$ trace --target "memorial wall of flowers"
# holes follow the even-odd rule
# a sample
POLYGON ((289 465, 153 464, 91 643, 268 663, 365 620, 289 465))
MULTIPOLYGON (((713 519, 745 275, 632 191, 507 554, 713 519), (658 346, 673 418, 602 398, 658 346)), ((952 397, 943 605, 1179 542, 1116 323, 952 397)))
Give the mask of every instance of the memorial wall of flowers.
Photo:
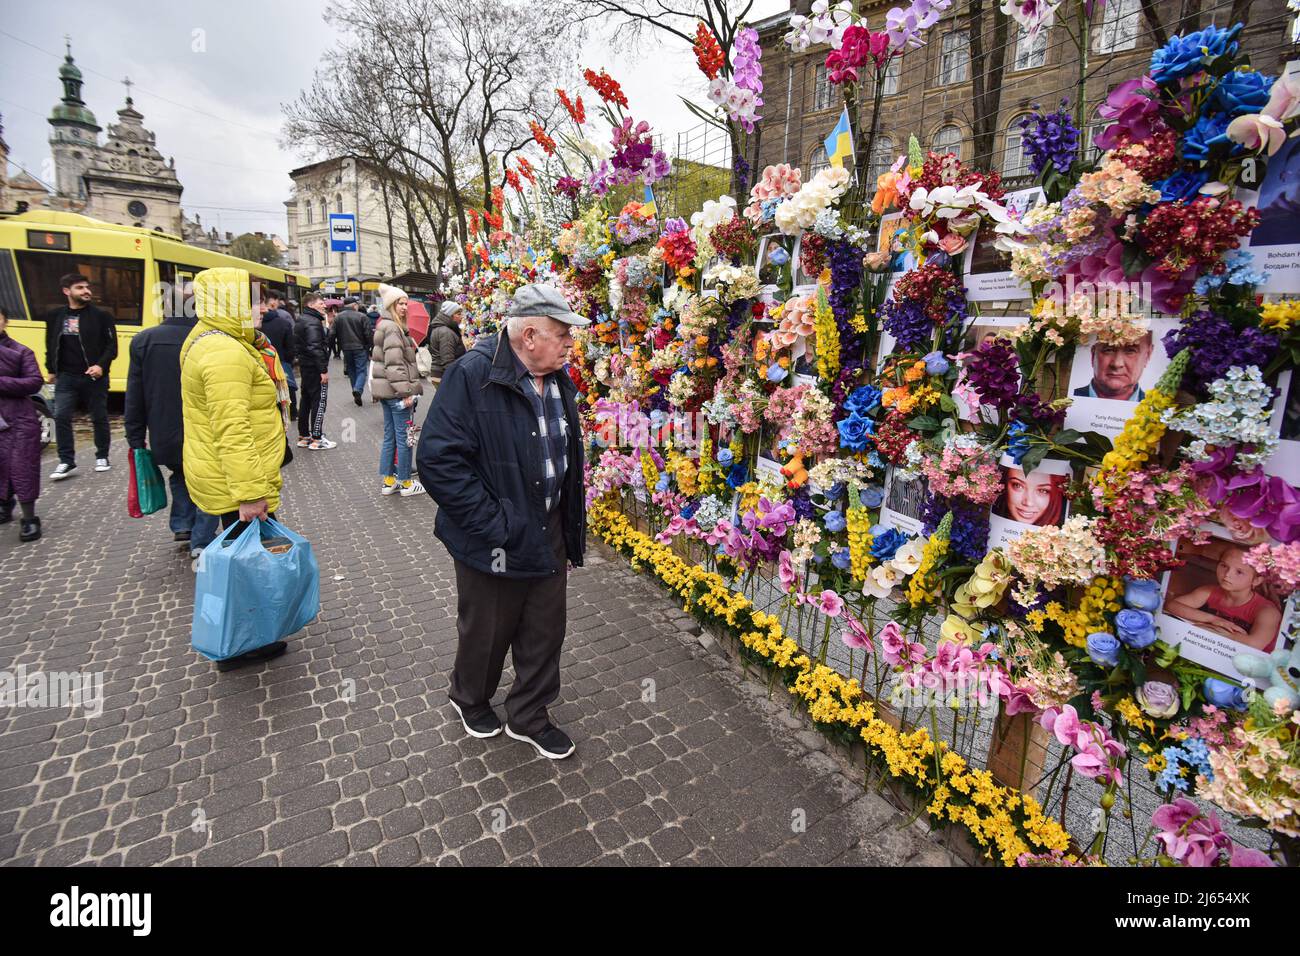
MULTIPOLYGON (((1035 113, 1022 130, 1037 186, 1009 194, 997 175, 915 144, 852 206, 850 171, 767 166, 741 206, 724 195, 683 221, 635 201, 614 208, 603 199, 606 179, 653 181, 666 171, 612 78, 591 82, 612 127, 613 158, 583 183, 559 183, 580 213, 548 239, 551 263, 521 267, 521 243, 488 242, 463 296, 479 316, 499 315, 516 283, 547 271, 593 324, 580 333, 569 372, 581 393, 588 444, 587 497, 593 531, 658 580, 699 617, 735 635, 833 737, 861 743, 890 776, 911 786, 931 820, 964 828, 993 860, 1027 865, 1098 862, 1114 826, 1138 833, 1132 861, 1206 865, 1295 865, 1300 826, 1300 670, 1292 599, 1300 578, 1300 388, 1293 385, 1300 340, 1300 257, 1275 254, 1300 245, 1291 176, 1300 84, 1254 71, 1239 52, 1239 25, 1176 36, 1154 54, 1147 73, 1116 86, 1103 106, 1098 159, 1086 160, 1068 104, 1035 113), (994 708, 1022 737, 1065 750, 1051 773, 1013 779, 971 752, 966 710, 994 708), (1070 834, 1043 806, 1077 777, 1097 782, 1092 832, 1070 834), (1140 777, 1163 798, 1159 811, 1134 821, 1131 784, 1140 777), (1218 813, 1269 835, 1247 848, 1225 833, 1218 813), (760 584, 783 595, 775 609, 760 605, 760 584)), ((843 5, 818 4, 792 28, 791 44, 827 43, 832 82, 856 82, 920 36, 943 6, 919 1, 874 34, 843 5)), ((757 98, 752 84, 716 96, 749 116, 757 98)), ((696 50, 705 75, 721 54, 702 32, 696 50)), ((759 76, 756 64, 743 62, 727 82, 759 76)), ((738 43, 732 57, 757 58, 756 46, 738 43)))

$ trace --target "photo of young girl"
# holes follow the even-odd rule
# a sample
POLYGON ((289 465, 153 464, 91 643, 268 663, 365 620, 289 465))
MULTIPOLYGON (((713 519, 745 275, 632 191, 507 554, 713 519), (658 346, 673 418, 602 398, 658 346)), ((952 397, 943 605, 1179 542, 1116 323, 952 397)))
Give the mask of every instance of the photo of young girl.
POLYGON ((1243 560, 1247 548, 1229 541, 1216 539, 1204 545, 1180 546, 1178 556, 1188 562, 1184 567, 1171 572, 1163 608, 1164 614, 1226 638, 1245 647, 1268 653, 1274 649, 1282 621, 1282 608, 1268 583, 1243 560))
POLYGON ((1065 493, 1070 477, 1066 474, 1049 474, 1039 467, 1028 475, 1019 467, 1004 467, 1002 469, 1004 490, 995 503, 993 509, 994 514, 1027 525, 1035 526, 1062 525, 1065 513, 1065 493))

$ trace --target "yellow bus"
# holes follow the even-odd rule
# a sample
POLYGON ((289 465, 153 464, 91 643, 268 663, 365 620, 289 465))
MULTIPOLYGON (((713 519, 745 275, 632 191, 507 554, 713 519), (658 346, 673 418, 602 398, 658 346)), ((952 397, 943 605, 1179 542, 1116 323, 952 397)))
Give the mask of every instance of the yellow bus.
POLYGON ((198 272, 211 267, 240 267, 250 272, 252 281, 297 301, 312 287, 306 276, 188 245, 175 236, 142 228, 111 224, 74 213, 35 210, 0 219, 0 301, 10 316, 8 331, 15 339, 33 349, 44 372, 46 315, 67 303, 58 282, 65 273, 80 273, 90 280, 96 304, 115 315, 119 340, 118 354, 109 371, 109 391, 125 392, 131 339, 136 332, 161 322, 166 315, 176 314, 177 301, 172 292, 198 272))

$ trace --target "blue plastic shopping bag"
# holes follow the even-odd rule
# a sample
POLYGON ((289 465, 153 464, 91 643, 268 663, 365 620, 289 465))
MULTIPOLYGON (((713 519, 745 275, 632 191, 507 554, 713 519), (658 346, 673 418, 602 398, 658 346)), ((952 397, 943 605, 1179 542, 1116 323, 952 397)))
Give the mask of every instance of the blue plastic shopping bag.
POLYGON ((319 571, 310 542, 273 519, 264 519, 242 527, 238 523, 227 529, 201 553, 197 574, 192 632, 192 647, 211 660, 222 660, 260 648, 293 634, 315 619, 319 611, 319 571))

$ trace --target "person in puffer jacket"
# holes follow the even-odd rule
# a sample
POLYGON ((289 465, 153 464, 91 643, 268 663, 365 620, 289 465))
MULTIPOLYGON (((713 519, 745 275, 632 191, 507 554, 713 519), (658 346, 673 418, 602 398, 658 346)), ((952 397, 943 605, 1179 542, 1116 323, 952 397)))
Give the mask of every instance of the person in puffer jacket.
MULTIPOLYGON (((281 469, 288 451, 286 432, 288 389, 276 351, 254 326, 249 273, 241 268, 217 268, 200 271, 193 283, 197 322, 184 341, 180 351, 184 478, 192 500, 202 511, 219 516, 223 528, 274 516, 280 505, 281 469)), ((288 645, 281 640, 216 664, 223 671, 283 654, 288 645)), ((238 527, 230 538, 243 532, 238 527)))
POLYGON ((381 494, 390 495, 396 492, 405 497, 422 494, 425 487, 411 476, 412 448, 408 445, 407 435, 418 397, 423 391, 417 364, 416 347, 407 330, 406 321, 408 298, 404 290, 381 283, 378 290, 382 311, 373 338, 371 392, 373 400, 381 403, 384 411, 384 434, 380 454, 379 471, 382 478, 381 494))
POLYGON ((446 369, 453 361, 467 353, 461 334, 459 323, 464 307, 452 300, 446 300, 441 305, 437 314, 432 321, 426 344, 431 358, 430 378, 436 387, 441 381, 446 369))

